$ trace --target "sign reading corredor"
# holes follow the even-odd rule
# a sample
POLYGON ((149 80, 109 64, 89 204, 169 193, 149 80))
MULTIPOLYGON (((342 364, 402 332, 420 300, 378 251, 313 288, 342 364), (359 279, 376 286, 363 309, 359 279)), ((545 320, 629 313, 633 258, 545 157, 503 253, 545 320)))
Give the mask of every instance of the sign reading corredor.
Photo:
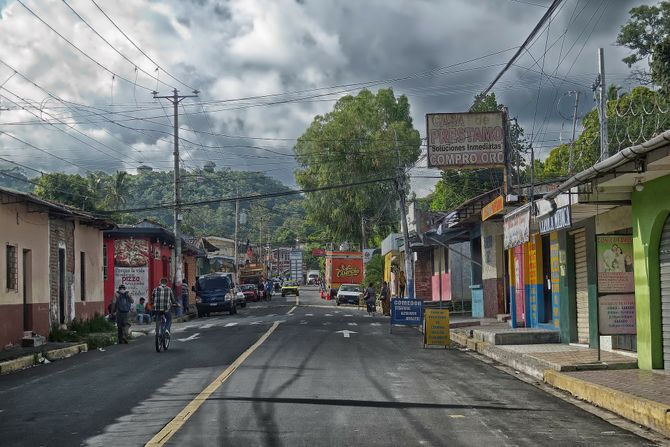
POLYGON ((441 113, 427 114, 428 166, 444 169, 455 169, 489 167, 503 167, 505 162, 505 141, 504 120, 502 112, 482 112, 478 113, 441 113))

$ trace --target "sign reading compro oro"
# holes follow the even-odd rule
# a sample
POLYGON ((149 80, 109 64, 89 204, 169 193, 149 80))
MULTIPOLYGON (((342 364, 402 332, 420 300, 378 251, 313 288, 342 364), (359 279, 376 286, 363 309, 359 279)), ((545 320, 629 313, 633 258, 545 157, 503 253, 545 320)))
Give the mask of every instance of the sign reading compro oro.
POLYGON ((443 113, 427 114, 428 162, 428 166, 446 169, 456 169, 505 166, 505 134, 502 112, 484 112, 482 113, 443 113))

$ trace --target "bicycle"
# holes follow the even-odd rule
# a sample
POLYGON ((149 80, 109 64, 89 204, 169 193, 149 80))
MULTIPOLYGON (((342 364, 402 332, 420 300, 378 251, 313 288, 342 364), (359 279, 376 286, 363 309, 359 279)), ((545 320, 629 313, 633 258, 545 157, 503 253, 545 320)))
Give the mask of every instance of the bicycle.
POLYGON ((156 351, 160 353, 162 349, 163 350, 167 350, 169 346, 170 342, 170 333, 167 329, 167 318, 165 312, 160 312, 156 319, 156 326, 155 345, 156 351))

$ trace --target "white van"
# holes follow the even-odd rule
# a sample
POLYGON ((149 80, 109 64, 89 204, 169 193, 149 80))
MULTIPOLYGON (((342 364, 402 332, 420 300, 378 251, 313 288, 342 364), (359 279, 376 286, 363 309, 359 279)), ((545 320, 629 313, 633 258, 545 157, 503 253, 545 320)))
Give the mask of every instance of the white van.
POLYGON ((317 285, 319 284, 320 272, 317 270, 310 270, 307 274, 307 284, 310 285, 317 285))

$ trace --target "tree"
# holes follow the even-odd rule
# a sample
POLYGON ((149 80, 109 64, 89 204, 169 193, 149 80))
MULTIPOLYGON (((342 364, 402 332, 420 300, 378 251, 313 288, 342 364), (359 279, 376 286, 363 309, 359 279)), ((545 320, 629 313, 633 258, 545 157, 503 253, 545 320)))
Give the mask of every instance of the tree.
MULTIPOLYGON (((325 115, 316 116, 309 127, 298 140, 294 148, 299 167, 295 173, 296 181, 304 190, 367 180, 395 178, 397 165, 408 166, 419 158, 421 141, 419 133, 413 126, 408 99, 404 95, 396 98, 392 89, 381 89, 376 94, 368 90, 363 90, 356 96, 346 96, 338 100, 333 110, 325 115)), ((384 224, 365 229, 372 236, 379 232, 386 233, 396 226, 397 219, 393 204, 396 198, 392 181, 382 180, 374 183, 348 188, 343 188, 307 193, 305 203, 307 220, 323 229, 335 241, 361 241, 361 223, 364 218, 376 217, 384 224)))
POLYGON ((106 191, 106 203, 114 210, 118 210, 127 203, 127 198, 130 178, 128 173, 125 171, 116 171, 108 181, 106 191))
POLYGON ((627 47, 633 52, 622 60, 630 67, 640 61, 647 59, 652 72, 641 70, 642 79, 649 79, 666 90, 670 87, 667 69, 670 64, 670 2, 664 0, 655 6, 642 5, 629 10, 630 18, 627 23, 622 26, 616 41, 618 45, 627 47))
POLYGON ((97 199, 94 192, 89 189, 89 184, 87 179, 77 174, 71 175, 60 173, 49 173, 40 177, 35 188, 34 192, 37 196, 48 200, 52 200, 88 211, 95 211, 98 206, 97 199))

